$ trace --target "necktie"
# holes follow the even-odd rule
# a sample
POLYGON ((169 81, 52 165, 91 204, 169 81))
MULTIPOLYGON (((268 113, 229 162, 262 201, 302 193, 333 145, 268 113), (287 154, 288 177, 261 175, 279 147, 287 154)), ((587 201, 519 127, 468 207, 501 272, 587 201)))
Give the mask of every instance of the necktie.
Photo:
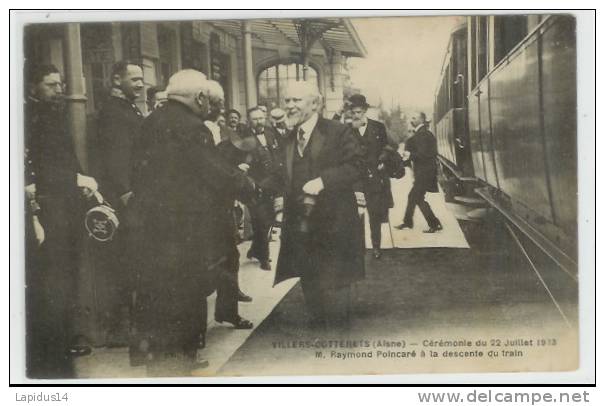
POLYGON ((304 131, 302 128, 299 128, 298 133, 298 152, 301 157, 303 156, 305 147, 306 145, 306 141, 304 137, 305 132, 304 131))

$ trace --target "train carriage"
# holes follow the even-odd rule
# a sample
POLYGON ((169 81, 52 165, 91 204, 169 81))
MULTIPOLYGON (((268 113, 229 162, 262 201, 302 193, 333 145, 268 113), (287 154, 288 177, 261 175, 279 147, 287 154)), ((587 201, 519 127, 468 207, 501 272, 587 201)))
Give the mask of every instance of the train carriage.
POLYGON ((435 133, 438 139, 439 159, 445 176, 464 186, 456 189, 460 195, 471 190, 501 212, 507 220, 532 241, 562 268, 575 277, 577 273, 577 179, 576 64, 575 19, 567 15, 516 15, 512 16, 472 16, 452 32, 435 97, 434 112, 435 133))

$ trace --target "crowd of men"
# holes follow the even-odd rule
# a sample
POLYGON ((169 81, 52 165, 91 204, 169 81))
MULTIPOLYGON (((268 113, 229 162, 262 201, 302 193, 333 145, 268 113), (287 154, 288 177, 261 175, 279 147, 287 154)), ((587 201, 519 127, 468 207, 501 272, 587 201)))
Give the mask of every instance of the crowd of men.
POLYGON ((186 375, 209 364, 197 354, 205 345, 208 295, 217 292, 214 320, 232 324, 235 329, 252 329, 254 324, 240 315, 238 303, 254 300, 239 288, 239 220, 244 206, 250 214, 253 233, 248 258, 258 260, 261 270, 272 270, 269 248, 272 226, 281 226, 281 240, 274 283, 299 276, 308 312, 310 328, 345 327, 350 321, 351 285, 365 277, 363 214, 368 212, 374 258, 381 257, 381 224, 388 221, 388 212, 393 204, 389 178, 403 177, 405 164, 414 165, 415 178, 402 228, 411 227, 415 205, 419 205, 429 224, 428 233, 442 229, 423 196, 436 188, 436 144, 422 113, 414 115, 415 134, 406 145, 411 157, 405 162, 388 139, 384 124, 367 118, 368 103, 363 95, 351 96, 341 114, 329 119, 323 117, 323 100, 318 90, 308 82, 292 82, 286 92, 282 107, 267 112, 263 105, 248 109, 245 124, 238 110, 225 110, 223 88, 197 70, 182 70, 171 76, 165 90, 147 91, 148 116, 143 115, 135 103, 144 93, 143 71, 139 65, 120 61, 113 67, 110 93, 98 115, 96 156, 100 165, 93 177, 82 172, 65 124, 62 81, 58 70, 52 65, 28 67, 26 74, 28 94, 25 119, 26 249, 27 373, 30 378, 74 378, 73 357, 90 353, 88 345, 74 341, 73 325, 78 262, 81 250, 82 220, 93 196, 100 196, 121 221, 113 239, 99 244, 103 252, 97 283, 105 284, 106 345, 129 347, 131 365, 146 365, 149 376, 186 375))

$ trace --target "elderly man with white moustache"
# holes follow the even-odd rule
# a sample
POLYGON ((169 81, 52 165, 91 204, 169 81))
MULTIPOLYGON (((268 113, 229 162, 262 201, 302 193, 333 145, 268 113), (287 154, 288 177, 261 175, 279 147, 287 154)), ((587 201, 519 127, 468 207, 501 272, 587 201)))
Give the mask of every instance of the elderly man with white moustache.
POLYGON ((136 334, 131 351, 139 362, 146 363, 150 376, 187 376, 191 371, 208 365, 207 361, 196 359, 200 337, 204 335, 207 309, 205 297, 214 291, 230 257, 232 248, 230 227, 232 220, 225 203, 234 199, 249 201, 255 196, 255 184, 244 173, 228 163, 219 153, 212 136, 204 124, 213 109, 211 102, 214 87, 200 71, 182 70, 171 76, 167 89, 168 102, 145 119, 133 179, 133 200, 131 210, 134 237, 132 243, 133 263, 138 274, 138 280, 134 330, 136 334))
POLYGON ((283 204, 282 241, 277 265, 275 284, 293 277, 300 277, 311 327, 345 327, 350 323, 351 285, 365 277, 363 231, 354 190, 356 185, 362 178, 364 161, 359 142, 348 126, 318 116, 323 101, 317 89, 308 82, 294 82, 287 89, 284 104, 292 134, 284 139, 279 151, 280 169, 276 175, 281 181, 281 198, 276 199, 276 210, 280 212, 283 204))

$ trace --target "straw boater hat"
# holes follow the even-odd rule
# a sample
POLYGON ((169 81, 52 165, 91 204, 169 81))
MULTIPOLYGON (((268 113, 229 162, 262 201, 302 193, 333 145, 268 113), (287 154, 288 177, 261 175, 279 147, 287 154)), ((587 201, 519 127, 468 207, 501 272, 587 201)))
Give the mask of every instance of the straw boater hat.
POLYGON ((271 119, 276 123, 280 123, 285 121, 286 119, 286 112, 280 108, 276 108, 270 111, 271 119))

